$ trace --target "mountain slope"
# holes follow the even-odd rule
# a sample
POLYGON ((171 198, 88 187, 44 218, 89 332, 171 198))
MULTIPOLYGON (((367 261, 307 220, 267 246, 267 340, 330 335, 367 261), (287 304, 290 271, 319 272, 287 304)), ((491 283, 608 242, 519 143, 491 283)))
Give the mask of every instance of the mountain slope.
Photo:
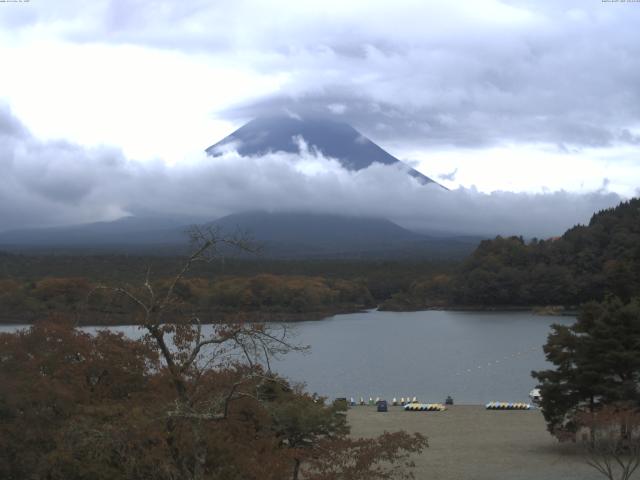
POLYGON ((4 232, 0 232, 0 246, 29 247, 98 247, 122 245, 168 245, 184 243, 186 237, 184 233, 188 225, 194 223, 192 218, 135 217, 131 216, 108 222, 100 222, 60 227, 23 229, 4 232))
POLYGON ((413 232, 385 219, 342 216, 332 214, 281 212, 277 213, 257 212, 249 212, 226 216, 212 223, 227 232, 245 231, 252 235, 258 243, 263 244, 265 255, 279 257, 372 257, 447 257, 461 257, 471 252, 481 239, 476 237, 433 237, 413 232))
POLYGON ((219 155, 228 148, 233 148, 244 156, 256 156, 279 151, 298 154, 299 150, 295 137, 302 137, 307 143, 321 151, 323 155, 338 159, 344 167, 350 170, 361 170, 375 163, 390 165, 402 165, 408 173, 424 183, 437 183, 428 177, 405 164, 384 150, 346 123, 323 117, 307 117, 300 119, 283 116, 260 117, 249 122, 219 142, 206 149, 207 153, 213 156, 219 155))
POLYGON ((265 212, 247 212, 230 215, 217 220, 213 223, 227 231, 231 230, 237 227, 250 232, 262 241, 271 242, 289 242, 319 244, 334 244, 339 247, 349 244, 370 242, 377 243, 407 241, 414 241, 424 237, 403 228, 388 220, 377 218, 365 218, 334 215, 294 212, 269 213, 265 212))
MULTIPOLYGON (((391 258, 416 256, 421 257, 460 257, 471 252, 480 239, 473 237, 430 237, 407 230, 385 219, 350 217, 330 214, 249 212, 229 215, 208 224, 220 228, 223 233, 245 232, 262 246, 263 254, 268 257, 291 258, 307 258, 378 257, 391 258)), ((0 249, 11 251, 44 250, 113 251, 143 253, 170 253, 183 252, 188 248, 186 230, 195 222, 188 218, 167 219, 127 217, 113 222, 103 222, 65 227, 12 231, 0 233, 0 249)))

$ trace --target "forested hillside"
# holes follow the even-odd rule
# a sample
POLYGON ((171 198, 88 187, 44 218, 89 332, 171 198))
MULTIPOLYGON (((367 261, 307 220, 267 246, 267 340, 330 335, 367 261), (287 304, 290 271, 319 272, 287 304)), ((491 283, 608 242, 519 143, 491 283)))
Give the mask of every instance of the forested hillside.
POLYGON ((640 293, 640 199, 633 199, 610 209, 603 210, 593 215, 588 225, 572 227, 560 237, 543 240, 533 238, 527 242, 521 237, 503 237, 482 241, 474 252, 458 267, 449 272, 443 271, 417 277, 408 289, 394 294, 381 307, 388 310, 410 310, 434 307, 514 307, 560 305, 565 306, 576 306, 587 301, 604 299, 609 293, 626 300, 640 293))
POLYGON ((587 226, 574 226, 559 238, 544 240, 534 239, 527 243, 520 237, 500 238, 483 241, 472 255, 461 266, 451 285, 452 302, 462 304, 503 305, 550 305, 554 304, 575 305, 591 300, 600 300, 610 293, 626 300, 640 292, 640 199, 634 199, 617 206, 594 214, 587 226))

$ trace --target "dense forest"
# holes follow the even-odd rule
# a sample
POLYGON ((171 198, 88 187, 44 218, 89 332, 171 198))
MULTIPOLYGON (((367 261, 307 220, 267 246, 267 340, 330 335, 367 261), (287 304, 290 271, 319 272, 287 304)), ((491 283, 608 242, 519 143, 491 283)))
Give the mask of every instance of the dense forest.
MULTIPOLYGON (((374 307, 398 292, 405 291, 419 278, 428 278, 442 272, 451 272, 455 265, 447 262, 374 260, 280 260, 255 257, 242 259, 231 258, 195 265, 181 282, 177 292, 201 318, 211 321, 241 313, 254 320, 293 320, 321 318, 331 314, 374 307)), ((51 312, 62 312, 73 315, 83 323, 105 324, 126 322, 133 305, 122 298, 105 294, 104 287, 143 284, 148 271, 160 290, 184 259, 180 257, 121 255, 30 255, 0 254, 0 322, 29 322, 51 312)))
MULTIPOLYGON (((175 287, 175 295, 182 303, 177 315, 188 312, 207 322, 235 319, 239 315, 244 315, 246 319, 259 321, 319 318, 335 313, 358 310, 375 306, 375 302, 365 284, 360 281, 333 279, 311 276, 268 275, 264 274, 248 277, 222 277, 212 280, 196 277, 182 279, 175 287)), ((28 322, 52 314, 64 314, 76 319, 79 324, 115 324, 132 322, 131 315, 137 305, 126 296, 118 294, 117 285, 97 283, 82 277, 48 277, 34 281, 21 281, 14 279, 0 279, 0 308, 4 322, 28 322)), ((171 279, 162 279, 152 283, 157 292, 166 291, 171 279)), ((140 291, 145 287, 139 286, 133 290, 140 291)))
POLYGON ((385 304, 388 309, 419 308, 442 305, 475 306, 524 306, 547 305, 577 306, 587 301, 604 299, 608 294, 616 295, 625 301, 640 291, 640 199, 634 199, 610 209, 603 210, 593 215, 588 225, 572 227, 560 237, 543 240, 533 239, 527 242, 521 237, 503 237, 482 241, 474 253, 450 274, 439 274, 415 281, 408 290, 396 294, 385 304))
MULTIPOLYGON (((189 277, 209 278, 213 280, 232 276, 239 277, 249 277, 263 274, 322 277, 329 279, 363 280, 376 301, 387 299, 394 293, 406 290, 419 278, 428 278, 436 274, 452 272, 458 263, 448 259, 440 261, 383 259, 279 259, 267 258, 256 254, 245 258, 228 257, 204 264, 194 265, 189 277)), ((14 254, 0 252, 0 278, 33 281, 51 276, 60 277, 84 277, 100 283, 135 283, 143 279, 148 270, 154 277, 168 277, 184 262, 184 257, 176 256, 107 254, 95 255, 48 254, 14 254)))

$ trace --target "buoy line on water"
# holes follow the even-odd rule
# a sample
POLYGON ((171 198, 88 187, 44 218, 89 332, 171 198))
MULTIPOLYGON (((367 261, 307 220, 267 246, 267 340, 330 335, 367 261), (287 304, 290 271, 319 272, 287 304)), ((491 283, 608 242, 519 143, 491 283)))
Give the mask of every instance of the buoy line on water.
MULTIPOLYGON (((461 376, 476 372, 485 368, 495 367, 506 363, 509 359, 521 357, 529 354, 542 347, 538 346, 531 346, 531 347, 514 352, 492 362, 487 362, 486 366, 483 364, 478 365, 473 368, 469 368, 460 370, 455 373, 455 376, 461 376)), ((365 397, 359 397, 359 402, 352 396, 348 402, 349 406, 363 406, 367 405, 374 406, 382 399, 379 397, 374 398, 370 396, 367 401, 365 397)), ((411 404, 417 404, 417 397, 406 396, 408 397, 392 398, 394 399, 388 404, 391 406, 399 406, 404 407, 411 404)), ((507 404, 507 402, 490 402, 490 404, 507 404)), ((491 409, 503 409, 499 407, 495 407, 491 409)), ((431 404, 435 405, 439 404, 431 404)))
POLYGON ((517 358, 522 356, 527 355, 541 347, 537 346, 532 346, 532 347, 512 353, 513 354, 505 355, 502 359, 498 359, 492 362, 487 362, 486 367, 484 363, 471 368, 468 368, 460 370, 455 373, 455 376, 459 376, 464 375, 475 372, 484 368, 489 368, 497 366, 503 364, 507 361, 512 358, 517 358))

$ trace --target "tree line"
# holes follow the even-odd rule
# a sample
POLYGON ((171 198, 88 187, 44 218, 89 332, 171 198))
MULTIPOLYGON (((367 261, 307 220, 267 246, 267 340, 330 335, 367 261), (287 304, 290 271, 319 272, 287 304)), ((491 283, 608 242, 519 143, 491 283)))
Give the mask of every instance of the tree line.
MULTIPOLYGON (((326 278, 322 277, 262 274, 248 277, 218 277, 214 279, 195 277, 184 277, 175 287, 175 295, 183 302, 182 307, 198 312, 204 320, 240 312, 261 314, 265 319, 277 318, 278 314, 305 314, 316 313, 321 315, 373 307, 375 303, 365 283, 361 281, 326 278)), ((102 287, 117 284, 96 282, 84 277, 48 277, 41 279, 28 281, 11 278, 0 279, 0 309, 4 321, 28 321, 45 316, 49 313, 65 313, 95 323, 122 323, 137 306, 130 298, 114 295, 112 291, 102 287)), ((154 287, 160 292, 170 284, 170 278, 154 280, 154 287)))
MULTIPOLYGON (((407 291, 417 279, 428 279, 433 276, 453 271, 457 264, 449 259, 444 261, 376 259, 273 259, 256 256, 218 258, 210 263, 195 265, 186 278, 205 279, 210 283, 268 275, 280 277, 304 277, 321 278, 327 282, 346 281, 364 285, 377 305, 397 293, 407 291)), ((155 278, 168 278, 181 264, 183 257, 169 256, 105 254, 96 255, 44 254, 9 254, 0 252, 0 282, 5 282, 5 294, 11 288, 20 301, 25 300, 23 295, 31 296, 30 292, 36 284, 48 278, 69 279, 80 279, 92 284, 129 284, 142 281, 146 271, 150 270, 155 278), (27 286, 27 290, 16 287, 16 283, 27 286)))
POLYGON ((578 305, 588 301, 604 299, 607 294, 613 294, 626 301, 640 291, 640 199, 632 199, 617 206, 594 214, 588 225, 573 227, 558 238, 525 242, 521 237, 499 238, 482 242, 472 256, 464 262, 454 282, 454 301, 464 303, 495 304, 553 304, 578 305))

